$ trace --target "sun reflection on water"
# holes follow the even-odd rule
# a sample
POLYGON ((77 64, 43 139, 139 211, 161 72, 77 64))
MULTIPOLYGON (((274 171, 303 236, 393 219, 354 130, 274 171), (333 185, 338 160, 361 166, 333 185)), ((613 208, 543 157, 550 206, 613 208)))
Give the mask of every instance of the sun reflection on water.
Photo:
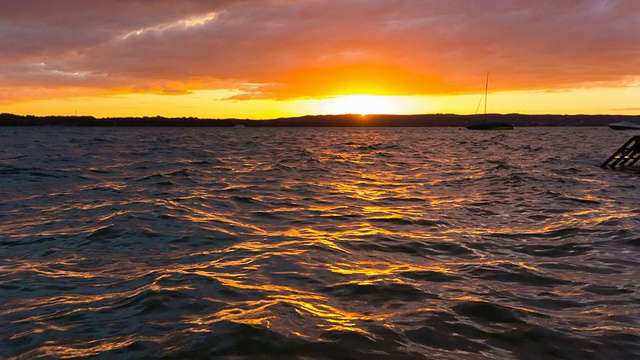
MULTIPOLYGON (((73 129, 59 143, 63 148, 74 144, 59 160, 32 156, 35 169, 23 169, 5 153, 0 173, 12 189, 1 207, 0 316, 11 358, 116 356, 141 353, 170 358, 251 356, 251 349, 301 357, 337 353, 347 358, 383 354, 393 357, 504 355, 520 355, 508 341, 531 341, 531 349, 562 350, 566 344, 577 352, 561 353, 569 358, 600 350, 604 344, 631 350, 638 330, 637 233, 638 224, 637 197, 627 175, 602 173, 597 167, 567 159, 550 149, 566 143, 557 133, 542 129, 503 134, 467 134, 464 130, 422 129, 277 129, 218 129, 211 131, 104 133, 73 129), (87 158, 97 139, 114 145, 87 158), (546 146, 522 146, 532 137, 546 146), (79 162, 72 171, 64 158, 79 162)), ((37 147, 30 154, 56 153, 42 139, 17 145, 37 147)), ((597 140, 615 136, 593 130, 597 140)))

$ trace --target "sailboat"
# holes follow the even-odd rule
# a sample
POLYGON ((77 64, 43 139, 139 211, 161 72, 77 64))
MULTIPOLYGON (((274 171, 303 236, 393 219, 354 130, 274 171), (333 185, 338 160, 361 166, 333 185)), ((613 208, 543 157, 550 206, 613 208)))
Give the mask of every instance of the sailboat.
POLYGON ((487 112, 487 99, 489 79, 489 73, 487 73, 485 89, 484 100, 484 113, 483 122, 479 124, 476 124, 468 126, 467 125, 467 129, 472 130, 513 130, 514 126, 503 122, 486 122, 487 112))

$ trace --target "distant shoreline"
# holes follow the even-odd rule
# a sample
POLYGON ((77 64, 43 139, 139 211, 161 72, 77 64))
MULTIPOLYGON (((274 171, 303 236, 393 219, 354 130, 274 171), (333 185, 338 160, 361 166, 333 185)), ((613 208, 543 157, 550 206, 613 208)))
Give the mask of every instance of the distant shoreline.
MULTIPOLYGON (((485 121, 484 115, 427 114, 419 115, 320 115, 295 117, 266 120, 234 119, 208 119, 188 117, 179 118, 153 117, 129 117, 97 118, 90 116, 40 116, 5 114, 0 114, 0 126, 72 126, 95 127, 230 127, 238 126, 251 127, 464 127, 485 121)), ((487 114, 486 122, 505 122, 520 127, 543 126, 586 126, 591 127, 606 126, 610 123, 625 121, 640 123, 640 115, 535 115, 513 114, 487 114)))

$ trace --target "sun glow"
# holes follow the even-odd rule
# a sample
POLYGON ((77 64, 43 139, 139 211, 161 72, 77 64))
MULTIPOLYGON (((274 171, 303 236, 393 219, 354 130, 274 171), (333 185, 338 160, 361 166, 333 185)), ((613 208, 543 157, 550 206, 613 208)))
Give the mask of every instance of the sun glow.
POLYGON ((388 96, 364 95, 345 95, 324 100, 323 108, 324 112, 331 114, 357 114, 361 115, 380 114, 398 114, 407 113, 408 110, 406 105, 400 97, 388 96))
MULTIPOLYGON (((239 93, 235 90, 194 90, 178 95, 146 94, 138 93, 83 95, 81 87, 43 92, 47 97, 8 102, 0 96, 0 113, 43 116, 54 115, 89 115, 97 117, 129 117, 152 116, 179 117, 270 119, 308 115, 343 114, 418 114, 441 113, 474 114, 481 94, 474 94, 443 96, 390 96, 362 95, 345 95, 315 99, 275 100, 266 99, 234 100, 233 96, 239 93)), ((532 91, 492 92, 488 111, 498 113, 508 113, 545 114, 549 113, 570 114, 614 114, 639 115, 640 109, 632 105, 640 96, 640 88, 598 89, 582 89, 550 92, 532 91)))

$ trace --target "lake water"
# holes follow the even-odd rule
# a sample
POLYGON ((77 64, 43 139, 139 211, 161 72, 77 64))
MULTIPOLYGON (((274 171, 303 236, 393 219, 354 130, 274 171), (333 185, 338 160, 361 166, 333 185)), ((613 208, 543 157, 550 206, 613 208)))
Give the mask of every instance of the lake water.
POLYGON ((219 128, 97 128, 41 127, 0 129, 0 358, 82 357, 121 358, 484 359, 640 359, 640 175, 599 169, 600 164, 632 135, 603 128, 522 128, 505 132, 476 132, 454 128, 383 129, 219 128))

